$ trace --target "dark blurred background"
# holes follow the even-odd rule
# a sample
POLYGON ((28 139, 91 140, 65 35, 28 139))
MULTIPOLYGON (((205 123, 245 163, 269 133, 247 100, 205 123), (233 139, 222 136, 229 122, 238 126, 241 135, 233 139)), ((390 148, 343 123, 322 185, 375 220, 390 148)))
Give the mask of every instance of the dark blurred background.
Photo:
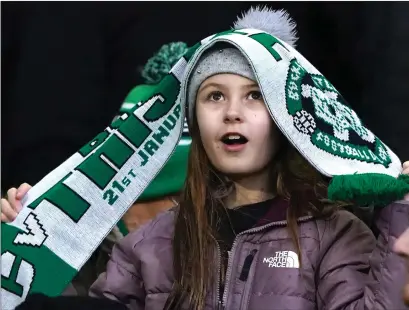
MULTIPOLYGON (((140 70, 149 58, 164 44, 173 41, 185 41, 190 46, 206 36, 229 28, 239 14, 258 2, 37 2, 2 2, 1 73, 1 178, 3 191, 24 181, 34 184, 56 167, 108 125, 130 89, 141 82, 140 70)), ((409 160, 409 2, 265 2, 274 9, 285 8, 297 22, 299 37, 298 50, 332 82, 369 127, 395 151, 402 160, 409 160)))

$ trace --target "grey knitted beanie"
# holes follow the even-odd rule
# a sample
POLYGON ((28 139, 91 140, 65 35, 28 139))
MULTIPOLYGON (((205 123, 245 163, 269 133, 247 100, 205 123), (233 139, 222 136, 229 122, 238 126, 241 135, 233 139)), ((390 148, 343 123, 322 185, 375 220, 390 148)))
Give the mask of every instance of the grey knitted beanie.
MULTIPOLYGON (((240 51, 232 46, 227 47, 224 45, 220 48, 216 45, 214 48, 204 53, 199 60, 194 69, 191 73, 187 89, 187 101, 188 109, 187 114, 188 122, 190 123, 194 115, 197 92, 203 82, 208 78, 215 75, 225 73, 236 74, 247 78, 256 81, 255 75, 249 63, 240 51)), ((265 7, 256 7, 252 8, 236 20, 234 24, 234 29, 241 29, 252 28, 262 30, 275 36, 288 43, 289 45, 294 46, 297 39, 295 28, 295 23, 284 10, 275 11, 265 7)))
POLYGON ((219 74, 236 74, 242 76, 251 80, 256 81, 253 70, 248 62, 240 51, 233 47, 229 48, 213 49, 203 55, 192 72, 188 86, 188 97, 189 117, 191 120, 194 112, 195 102, 198 90, 201 84, 210 77, 219 74))

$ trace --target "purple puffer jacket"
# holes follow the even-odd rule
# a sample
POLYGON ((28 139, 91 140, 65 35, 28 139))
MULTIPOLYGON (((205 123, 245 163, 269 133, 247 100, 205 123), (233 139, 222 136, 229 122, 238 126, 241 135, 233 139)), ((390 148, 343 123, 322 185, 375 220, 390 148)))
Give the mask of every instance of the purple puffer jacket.
MULTIPOLYGON (((366 225, 348 211, 339 211, 326 221, 303 217, 299 221, 299 232, 302 251, 302 268, 300 268, 293 243, 289 236, 285 221, 276 221, 239 234, 233 244, 226 276, 226 284, 223 296, 219 296, 217 282, 208 294, 205 309, 253 310, 316 310, 353 310, 408 309, 402 304, 401 292, 407 273, 404 260, 391 251, 396 238, 409 226, 409 201, 398 201, 381 210, 377 223, 380 234, 377 242, 366 225)), ((90 290, 90 296, 110 298, 125 304, 131 309, 162 310, 171 289, 173 280, 172 261, 172 245, 173 225, 175 212, 172 210, 161 214, 151 222, 127 236, 115 246, 106 272, 99 277, 90 290)), ((211 267, 218 273, 218 260, 211 267)))

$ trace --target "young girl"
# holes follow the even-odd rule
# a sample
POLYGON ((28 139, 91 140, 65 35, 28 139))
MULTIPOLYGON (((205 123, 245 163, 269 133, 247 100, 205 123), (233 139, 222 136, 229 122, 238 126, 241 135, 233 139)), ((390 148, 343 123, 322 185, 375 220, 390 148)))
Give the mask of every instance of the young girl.
MULTIPOLYGON (((114 247, 107 269, 92 286, 89 295, 117 300, 132 309, 247 309, 251 310, 274 309, 402 309, 400 290, 404 281, 404 261, 391 252, 393 240, 409 225, 407 205, 402 201, 394 203, 383 209, 378 220, 379 237, 376 241, 370 229, 351 213, 342 209, 345 204, 328 201, 326 191, 328 180, 307 162, 282 134, 271 118, 253 71, 243 54, 231 45, 219 44, 202 55, 189 76, 188 92, 189 119, 192 142, 185 188, 179 206, 157 216, 154 220, 128 235, 114 247)), ((282 19, 281 13, 272 13, 282 19)))
POLYGON ((404 262, 396 255, 391 253, 392 242, 408 225, 408 207, 402 202, 397 202, 382 210, 378 223, 380 234, 377 242, 368 227, 352 214, 342 209, 343 204, 326 201, 327 180, 309 164, 290 144, 273 122, 264 102, 253 71, 243 54, 231 45, 216 45, 213 49, 203 54, 189 77, 187 103, 190 109, 189 118, 192 141, 186 185, 179 207, 158 216, 155 220, 125 238, 114 249, 105 274, 101 275, 91 289, 90 295, 113 299, 128 305, 130 309, 311 309, 402 309, 400 290, 404 281, 404 262))

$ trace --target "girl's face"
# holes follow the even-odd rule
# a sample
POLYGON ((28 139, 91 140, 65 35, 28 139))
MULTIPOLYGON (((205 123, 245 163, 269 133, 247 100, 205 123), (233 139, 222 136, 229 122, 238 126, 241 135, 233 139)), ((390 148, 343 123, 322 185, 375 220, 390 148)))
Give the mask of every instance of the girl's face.
POLYGON ((217 74, 204 81, 198 91, 196 101, 196 115, 201 139, 208 158, 218 171, 231 177, 244 177, 264 170, 278 150, 278 132, 265 105, 258 85, 253 81, 235 74, 217 74))

